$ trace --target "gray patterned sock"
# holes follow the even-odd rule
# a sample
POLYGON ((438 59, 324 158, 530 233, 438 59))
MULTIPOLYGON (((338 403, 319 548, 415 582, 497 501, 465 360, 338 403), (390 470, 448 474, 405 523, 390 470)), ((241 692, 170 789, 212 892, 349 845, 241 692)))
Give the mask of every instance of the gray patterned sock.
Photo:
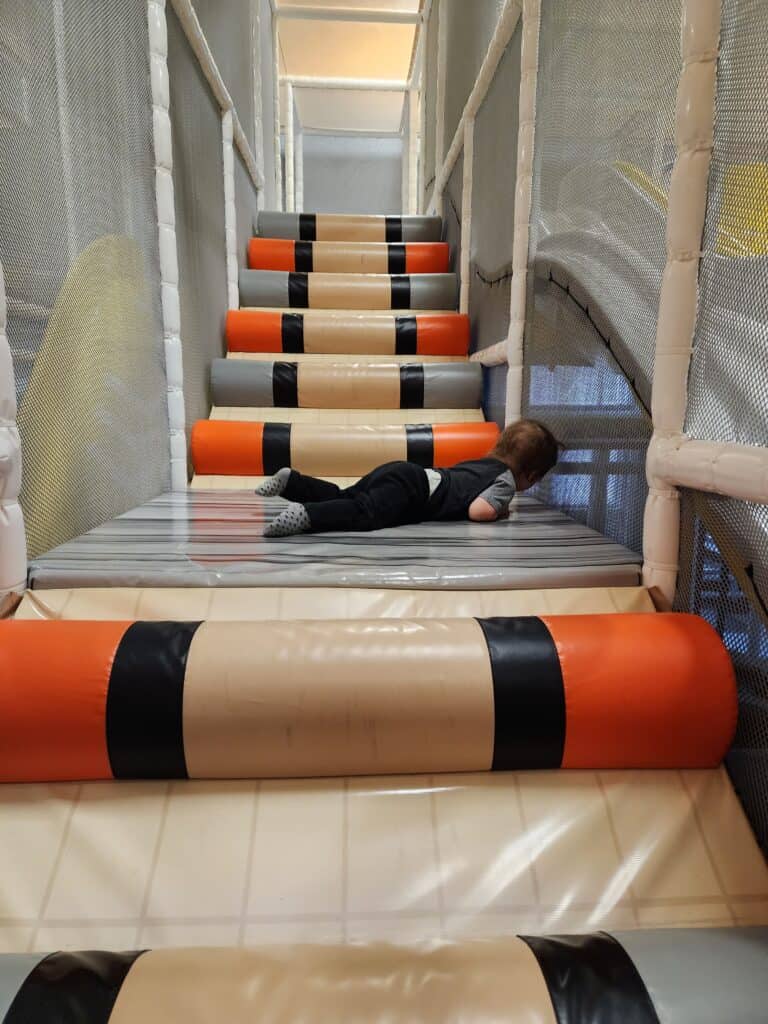
POLYGON ((297 503, 289 503, 287 507, 264 529, 264 537, 271 538, 286 537, 309 531, 311 527, 310 518, 304 506, 297 503))
POLYGON ((255 491, 256 495, 267 497, 274 497, 281 496, 286 489, 291 472, 291 467, 286 467, 281 469, 271 477, 256 488, 255 491))

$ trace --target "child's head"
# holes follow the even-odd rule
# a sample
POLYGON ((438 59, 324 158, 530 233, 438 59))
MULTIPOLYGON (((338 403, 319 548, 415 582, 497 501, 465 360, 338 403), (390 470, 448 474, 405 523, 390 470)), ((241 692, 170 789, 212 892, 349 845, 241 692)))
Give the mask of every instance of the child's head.
POLYGON ((514 475, 518 491, 525 491, 543 478, 546 473, 556 464, 561 446, 549 429, 540 422, 529 419, 521 419, 505 428, 491 454, 507 465, 514 475))

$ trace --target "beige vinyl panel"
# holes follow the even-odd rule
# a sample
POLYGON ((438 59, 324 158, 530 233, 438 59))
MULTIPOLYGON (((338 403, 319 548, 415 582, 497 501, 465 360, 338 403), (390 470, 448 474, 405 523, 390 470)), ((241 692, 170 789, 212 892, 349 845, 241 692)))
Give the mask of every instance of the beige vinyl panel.
POLYGON ((400 410, 400 373, 398 364, 350 364, 342 365, 329 362, 310 364, 300 368, 297 375, 298 403, 300 407, 314 409, 338 409, 400 410))
POLYGON ((314 242, 313 247, 313 271, 323 273, 344 273, 387 274, 389 265, 389 251, 386 243, 314 242))
POLYGON ((274 778, 394 774, 414 772, 490 770, 493 756, 494 706, 490 658, 480 625, 474 620, 363 620, 272 623, 204 623, 196 632, 188 655, 184 686, 183 729, 187 769, 192 778, 274 778))
POLYGON ((318 424, 356 426, 372 426, 484 422, 482 410, 476 409, 463 410, 405 409, 394 408, 374 409, 353 409, 270 407, 261 408, 245 407, 212 407, 210 419, 215 420, 249 422, 288 422, 296 424, 318 424))
POLYGON ((340 429, 337 425, 317 423, 313 424, 295 423, 291 431, 290 449, 292 467, 303 473, 316 476, 322 475, 361 476, 377 466, 390 461, 405 461, 407 457, 407 442, 406 431, 403 426, 357 426, 352 430, 340 429))
POLYGON ((359 317, 349 316, 345 319, 332 315, 326 316, 304 317, 304 349, 306 353, 352 354, 362 352, 378 355, 394 355, 396 348, 395 316, 359 317))
POLYGON ((467 363, 467 356, 452 356, 412 354, 402 355, 389 350, 378 352, 328 352, 321 350, 312 352, 294 353, 266 352, 251 353, 239 352, 228 352, 226 358, 273 362, 281 360, 299 363, 325 363, 331 354, 334 362, 367 363, 377 362, 384 356, 397 363, 412 363, 416 361, 422 364, 431 363, 467 363))
POLYGON ((127 975, 110 1016, 110 1024, 244 1024, 310 1020, 316 1024, 339 1024, 384 1021, 393 1024, 417 1021, 423 1024, 457 1024, 461 1021, 490 1024, 503 1020, 515 1024, 556 1024, 552 1002, 540 968, 530 948, 519 938, 506 938, 485 942, 437 945, 420 949, 382 945, 309 947, 285 946, 246 950, 222 949, 152 950, 139 957, 127 975))
POLYGON ((456 308, 450 309, 399 309, 395 311, 376 309, 351 309, 343 307, 317 310, 267 306, 250 306, 246 304, 241 304, 240 308, 272 313, 295 313, 300 312, 306 319, 310 317, 325 317, 329 315, 342 319, 361 316, 368 317, 379 317, 386 315, 391 317, 416 316, 458 315, 456 308))
POLYGON ((316 241, 386 242, 386 224, 384 216, 362 215, 358 216, 344 215, 318 214, 316 218, 316 241))
POLYGON ((392 307, 391 288, 391 279, 389 275, 363 275, 310 273, 308 277, 308 304, 310 308, 329 309, 343 308, 356 309, 388 310, 392 307))
POLYGON ((51 619, 179 621, 241 621, 360 618, 435 618, 622 613, 654 613, 654 606, 647 590, 640 587, 588 588, 532 590, 435 591, 307 587, 299 588, 111 588, 27 591, 14 617, 21 619, 51 619))

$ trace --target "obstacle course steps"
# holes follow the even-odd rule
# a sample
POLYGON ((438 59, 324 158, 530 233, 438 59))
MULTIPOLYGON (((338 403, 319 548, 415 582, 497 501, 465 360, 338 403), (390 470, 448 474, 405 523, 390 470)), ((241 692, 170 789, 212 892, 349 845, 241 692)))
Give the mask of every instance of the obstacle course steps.
POLYGON ((249 269, 300 272, 387 274, 391 275, 445 273, 449 271, 450 254, 448 243, 304 242, 297 242, 292 240, 255 237, 249 242, 248 259, 249 269))
POLYGON ((260 306, 284 309, 433 310, 456 310, 458 303, 458 281, 455 274, 443 273, 399 275, 348 273, 298 273, 285 271, 241 269, 239 273, 240 306, 260 306))
POLYGON ((303 214, 266 211, 260 211, 257 222, 257 234, 264 237, 290 239, 298 241, 333 241, 411 243, 437 242, 441 240, 443 227, 441 218, 436 216, 400 216, 303 214))

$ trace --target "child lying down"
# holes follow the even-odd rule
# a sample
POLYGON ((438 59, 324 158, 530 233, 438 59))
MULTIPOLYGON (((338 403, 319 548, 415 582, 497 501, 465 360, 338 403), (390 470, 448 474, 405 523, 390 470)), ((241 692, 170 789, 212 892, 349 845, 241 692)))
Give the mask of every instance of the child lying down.
POLYGON ((556 463, 560 446, 549 429, 537 421, 523 419, 507 427, 488 457, 462 462, 448 469, 425 469, 414 463, 403 461, 389 462, 374 469, 349 488, 343 489, 329 482, 304 475, 289 468, 283 468, 257 488, 256 493, 265 497, 281 496, 291 503, 265 528, 264 537, 284 537, 304 532, 367 531, 427 521, 470 520, 476 522, 488 522, 507 516, 512 497, 536 484, 556 463))

